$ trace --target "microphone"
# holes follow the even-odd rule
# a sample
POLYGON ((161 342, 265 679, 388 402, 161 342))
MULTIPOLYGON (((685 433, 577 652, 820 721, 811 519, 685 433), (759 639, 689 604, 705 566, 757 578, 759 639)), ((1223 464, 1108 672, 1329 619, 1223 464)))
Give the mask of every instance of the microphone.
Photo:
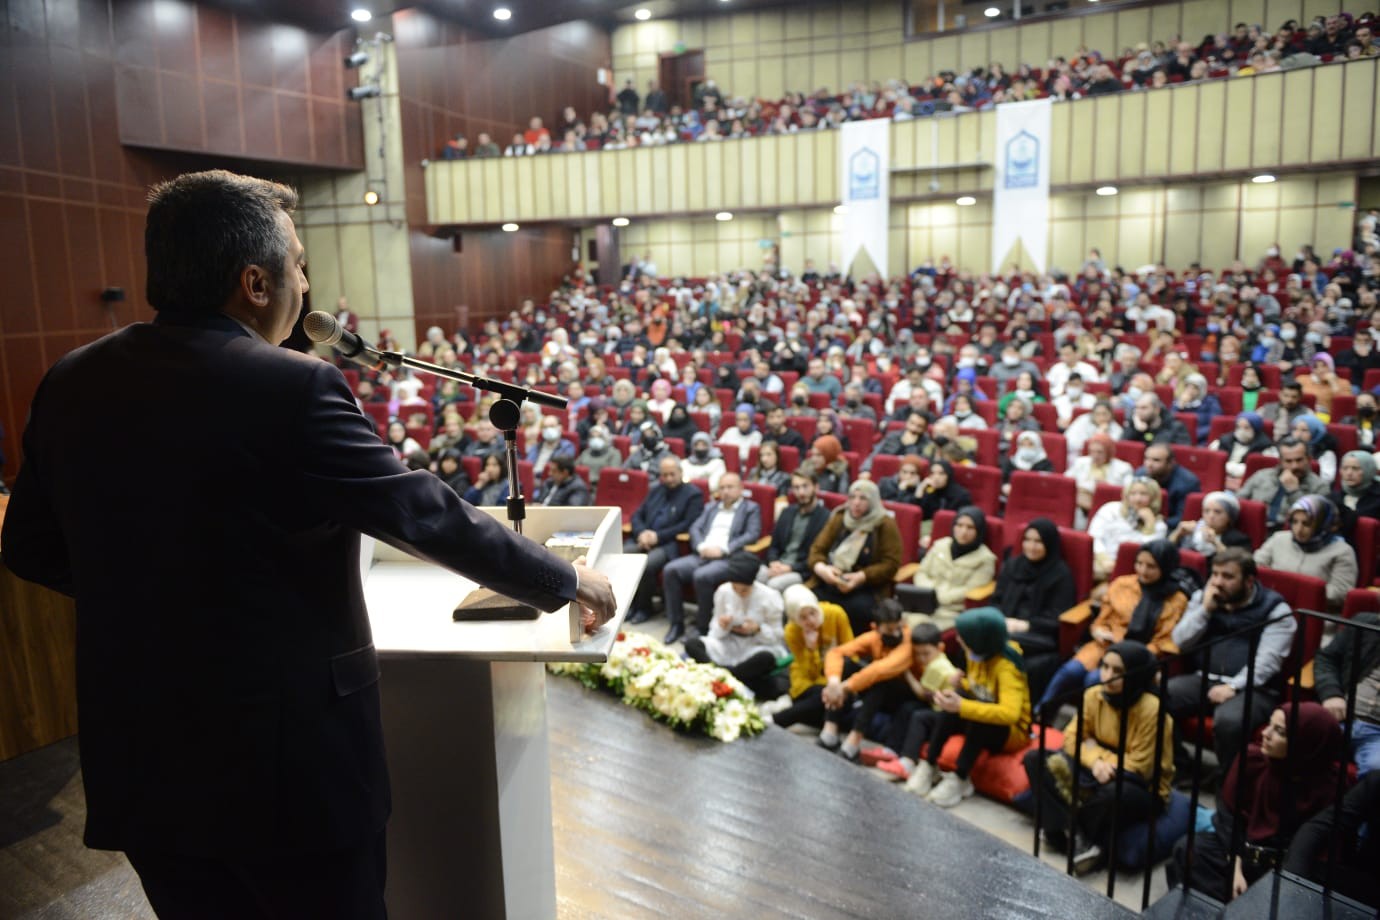
POLYGON ((312 342, 334 348, 341 356, 366 367, 378 369, 384 366, 383 358, 380 352, 370 346, 356 334, 344 329, 335 317, 323 311, 311 311, 303 318, 303 328, 306 335, 312 342))

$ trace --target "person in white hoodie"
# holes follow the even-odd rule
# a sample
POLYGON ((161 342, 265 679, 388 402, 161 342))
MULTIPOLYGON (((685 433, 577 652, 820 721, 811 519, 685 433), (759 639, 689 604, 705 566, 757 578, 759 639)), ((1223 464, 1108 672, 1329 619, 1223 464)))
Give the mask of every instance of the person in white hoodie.
POLYGON ((713 445, 711 436, 706 432, 701 431, 692 436, 689 453, 681 465, 685 481, 706 480, 712 494, 717 492, 720 478, 726 471, 726 465, 721 451, 713 445))

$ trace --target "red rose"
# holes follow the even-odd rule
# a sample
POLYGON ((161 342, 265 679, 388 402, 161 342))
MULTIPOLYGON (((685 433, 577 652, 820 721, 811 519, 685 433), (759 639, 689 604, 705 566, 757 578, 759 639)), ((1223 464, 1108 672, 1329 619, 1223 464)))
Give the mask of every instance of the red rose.
POLYGON ((718 698, 725 698, 733 695, 734 689, 726 683, 719 681, 714 681, 711 685, 714 695, 718 698))

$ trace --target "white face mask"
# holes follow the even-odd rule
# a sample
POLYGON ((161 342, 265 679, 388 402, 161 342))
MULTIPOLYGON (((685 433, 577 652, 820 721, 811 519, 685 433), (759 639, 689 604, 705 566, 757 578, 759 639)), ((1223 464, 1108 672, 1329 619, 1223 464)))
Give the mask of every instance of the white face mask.
POLYGON ((553 442, 559 439, 560 431, 554 428, 544 428, 542 431, 542 439, 549 442, 553 442))
POLYGON ((1004 355, 1002 359, 1003 364, 1008 367, 1014 367, 1020 365, 1020 359, 1018 356, 1004 355))
POLYGON ((589 439, 589 447, 592 452, 598 453, 603 451, 607 446, 607 442, 603 439, 598 437, 589 439))

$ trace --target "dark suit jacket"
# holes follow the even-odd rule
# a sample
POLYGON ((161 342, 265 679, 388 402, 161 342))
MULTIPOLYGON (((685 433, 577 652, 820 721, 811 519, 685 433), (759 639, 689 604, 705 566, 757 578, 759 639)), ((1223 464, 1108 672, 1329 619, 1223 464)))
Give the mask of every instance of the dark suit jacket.
POLYGON ((88 847, 196 853, 279 854, 346 847, 380 831, 391 806, 379 715, 378 670, 359 574, 360 532, 475 579, 513 598, 550 611, 576 596, 573 568, 465 503, 436 476, 401 465, 359 410, 340 370, 314 357, 268 345, 226 317, 163 317, 155 324, 135 324, 66 355, 48 372, 36 393, 23 443, 25 458, 3 528, 4 560, 17 575, 75 596, 78 621, 78 694, 88 847), (89 437, 118 447, 102 459, 110 478, 89 476, 89 437))
MULTIPOLYGON (((725 556, 737 552, 758 539, 761 534, 761 512, 755 501, 745 494, 740 500, 735 511, 729 534, 729 542, 725 556)), ((715 517, 720 509, 722 503, 715 501, 706 506, 695 522, 690 527, 690 548, 694 551, 706 537, 715 517)))
POLYGON ((674 542, 677 535, 686 532, 699 515, 703 507, 704 498, 698 487, 684 482, 673 491, 669 491, 659 483, 651 489, 641 505, 634 512, 631 522, 631 533, 633 537, 645 530, 653 530, 657 535, 659 545, 665 545, 674 542))
POLYGON ((534 504, 556 506, 586 506, 591 505, 590 488, 578 475, 574 475, 568 480, 559 486, 550 478, 545 479, 538 491, 534 504))
MULTIPOLYGON (((811 547, 829 518, 830 513, 821 502, 816 501, 808 520, 799 552, 799 557, 793 569, 805 579, 811 575, 808 560, 811 547)), ((767 557, 768 562, 778 561, 789 540, 792 529, 799 514, 799 506, 791 502, 777 519, 767 557)))

